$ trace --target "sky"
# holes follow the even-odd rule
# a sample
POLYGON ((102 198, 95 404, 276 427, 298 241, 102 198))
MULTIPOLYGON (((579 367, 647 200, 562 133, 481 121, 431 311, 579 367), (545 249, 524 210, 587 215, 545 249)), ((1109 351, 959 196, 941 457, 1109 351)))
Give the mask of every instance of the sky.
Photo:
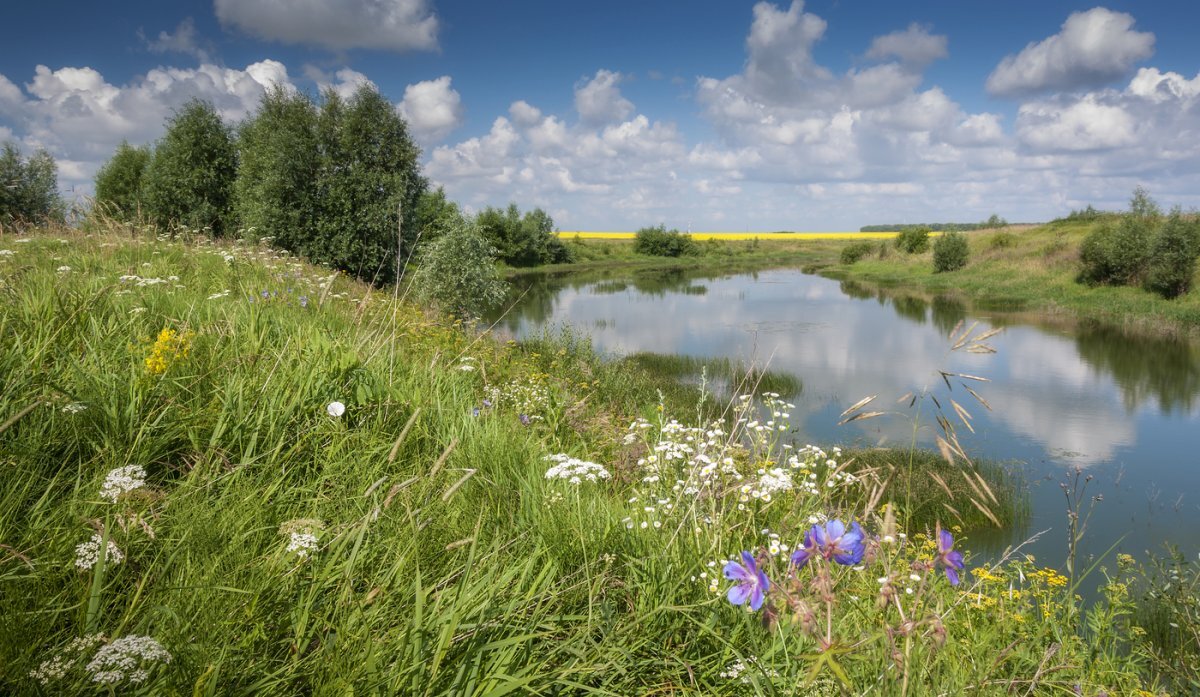
POLYGON ((1122 209, 1138 184, 1166 206, 1200 207, 1200 45, 1193 40, 1200 4, 1179 2, 1004 2, 833 0, 758 3, 717 0, 585 3, 537 0, 198 0, 89 3, 46 0, 3 4, 0 25, 9 29, 0 51, 0 141, 14 141, 26 154, 43 147, 58 160, 60 186, 69 197, 90 194, 93 175, 121 142, 154 143, 173 111, 194 96, 211 101, 230 125, 251 115, 265 89, 275 83, 314 94, 329 88, 348 94, 368 80, 394 103, 421 147, 425 175, 468 210, 510 203, 547 210, 561 230, 625 231, 658 224, 690 231, 853 230, 870 223, 980 221, 994 213, 1014 222, 1045 221, 1090 204, 1103 209, 1122 209))

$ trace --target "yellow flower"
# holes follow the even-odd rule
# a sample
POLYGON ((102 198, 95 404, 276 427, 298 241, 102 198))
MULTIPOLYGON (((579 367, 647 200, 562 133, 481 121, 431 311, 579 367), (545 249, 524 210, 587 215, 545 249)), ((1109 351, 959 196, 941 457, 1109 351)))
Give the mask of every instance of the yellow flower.
POLYGON ((189 331, 182 333, 170 328, 164 328, 154 341, 144 361, 146 374, 155 376, 164 374, 172 363, 187 357, 190 351, 191 343, 194 333, 189 331))

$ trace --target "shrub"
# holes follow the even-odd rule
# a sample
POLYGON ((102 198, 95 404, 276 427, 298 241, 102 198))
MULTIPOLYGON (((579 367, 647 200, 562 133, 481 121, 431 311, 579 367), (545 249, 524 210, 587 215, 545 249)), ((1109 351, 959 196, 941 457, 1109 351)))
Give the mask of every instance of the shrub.
POLYGON ((907 254, 915 254, 922 253, 928 250, 929 246, 929 229, 922 227, 915 228, 907 228, 901 231, 895 239, 895 246, 907 254))
POLYGON ((55 160, 44 150, 39 150, 25 161, 13 143, 5 143, 0 156, 0 226, 20 227, 37 224, 62 216, 62 204, 57 187, 57 170, 55 160))
POLYGON ((635 253, 654 256, 673 257, 687 256, 696 254, 698 250, 697 246, 690 236, 682 233, 675 229, 667 230, 663 224, 659 226, 640 228, 635 235, 634 249, 635 253))
POLYGON ((146 172, 151 161, 152 155, 148 147, 134 147, 123 141, 118 147, 111 159, 102 166, 95 178, 95 203, 102 214, 126 221, 136 220, 141 214, 144 201, 144 185, 146 172))
POLYGON ((497 250, 498 258, 512 266, 523 267, 551 263, 567 263, 573 259, 573 254, 554 234, 554 224, 552 218, 541 209, 537 208, 522 215, 514 202, 505 210, 489 207, 477 215, 476 222, 483 235, 497 250))
POLYGON ((840 255, 840 260, 842 264, 853 264, 863 257, 875 250, 875 244, 864 241, 849 244, 842 248, 840 255))
POLYGON ((986 228, 1003 228, 1008 226, 1008 222, 1003 218, 997 214, 994 213, 986 220, 982 223, 981 227, 986 228))
POLYGON ((989 247, 992 249, 1004 249, 1014 247, 1017 242, 1017 236, 1010 232, 999 232, 992 236, 989 241, 989 247))
POLYGON ((1144 276, 1154 224, 1154 218, 1127 214, 1115 226, 1104 222, 1086 237, 1080 247, 1082 267, 1079 280, 1091 284, 1134 285, 1144 276))
POLYGON ((277 247, 311 256, 317 233, 319 152, 316 132, 317 108, 305 94, 289 92, 277 86, 264 94, 257 110, 240 128, 237 143, 239 166, 234 188, 234 206, 246 235, 253 238, 270 238, 277 247))
POLYGON ((436 239, 425 248, 414 282, 420 296, 425 300, 433 303, 449 313, 464 319, 473 319, 504 298, 505 286, 495 266, 495 250, 475 225, 460 218, 455 222, 446 220, 449 224, 438 232, 436 239))
POLYGON ((1197 258, 1200 254, 1200 222, 1185 220, 1179 210, 1174 210, 1154 235, 1148 256, 1145 288, 1168 298, 1174 298, 1189 292, 1195 271, 1197 258))
POLYGON ((222 236, 232 228, 233 185, 236 174, 236 150, 228 128, 224 124, 211 103, 192 99, 168 121, 165 134, 158 144, 145 176, 145 201, 149 215, 155 224, 166 229, 179 225, 195 229, 207 229, 213 236, 222 236))
POLYGON ((945 232, 933 243, 933 263, 935 273, 954 271, 963 268, 967 263, 969 254, 968 241, 964 234, 956 232, 945 232))

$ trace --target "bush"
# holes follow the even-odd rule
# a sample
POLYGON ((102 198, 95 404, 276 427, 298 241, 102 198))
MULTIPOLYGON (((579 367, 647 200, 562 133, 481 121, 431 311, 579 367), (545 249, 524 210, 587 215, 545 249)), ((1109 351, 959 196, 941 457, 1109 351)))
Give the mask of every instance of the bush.
POLYGON ((917 228, 907 228, 901 231, 895 239, 895 246, 906 254, 916 254, 923 253, 929 249, 929 231, 927 228, 919 227, 917 228))
POLYGON ((300 254, 312 255, 317 233, 319 152, 316 132, 317 108, 306 95, 290 92, 276 86, 265 93, 256 112, 240 127, 237 142, 239 165, 234 188, 234 205, 246 236, 257 239, 270 238, 275 246, 300 254))
POLYGON ((0 227, 12 226, 19 228, 29 225, 36 225, 62 216, 62 204, 57 187, 57 170, 55 160, 44 150, 39 150, 26 161, 12 143, 5 143, 0 156, 0 227))
POLYGON ((840 255, 840 260, 842 264, 853 264, 863 257, 875 251, 875 243, 863 241, 849 244, 842 248, 840 255))
POLYGON ((522 215, 514 202, 505 210, 489 207, 477 215, 476 222, 483 235, 497 250, 498 258, 512 266, 523 267, 554 263, 568 263, 573 260, 573 253, 554 234, 554 224, 552 218, 541 209, 537 208, 522 215))
POLYGON ((475 225, 460 218, 456 222, 446 221, 450 225, 438 231, 436 239, 425 248, 414 282, 420 296, 451 314, 467 320, 477 317, 504 297, 506 284, 501 280, 495 265, 494 249, 475 225))
POLYGON ((1174 298, 1189 292, 1195 272, 1197 258, 1200 254, 1200 222, 1185 220, 1179 210, 1174 210, 1154 235, 1148 256, 1145 288, 1168 298, 1174 298))
POLYGON ((1154 218, 1127 214, 1115 226, 1104 222, 1086 237, 1080 247, 1081 266, 1080 281, 1090 284, 1137 285, 1144 275, 1154 224, 1154 218))
POLYGON ((95 203, 101 214, 125 221, 133 221, 139 218, 143 209, 145 175, 153 156, 148 147, 134 147, 123 141, 118 147, 111 159, 101 167, 95 178, 95 203))
POLYGON ((154 223, 165 230, 178 226, 196 229, 207 229, 212 236, 222 236, 234 227, 232 211, 234 181, 236 174, 236 151, 231 135, 211 103, 192 99, 168 121, 165 135, 158 144, 145 176, 145 201, 148 213, 154 223))
POLYGON ((999 232, 992 236, 989 241, 989 247, 992 249, 1004 249, 1014 247, 1017 242, 1017 236, 1010 232, 999 232))
POLYGON ((654 256, 675 257, 695 255, 698 251, 698 247, 689 235, 684 234, 675 229, 667 230, 663 224, 655 227, 646 227, 638 230, 635 236, 634 249, 635 253, 654 256))
POLYGON ((965 234, 955 232, 945 232, 933 243, 933 264, 935 273, 954 271, 962 268, 967 264, 969 253, 968 241, 965 234))

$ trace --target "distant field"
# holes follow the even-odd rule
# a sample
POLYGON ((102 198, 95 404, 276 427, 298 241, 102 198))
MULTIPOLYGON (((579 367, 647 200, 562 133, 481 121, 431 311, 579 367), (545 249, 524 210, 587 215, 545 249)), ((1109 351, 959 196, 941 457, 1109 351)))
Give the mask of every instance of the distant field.
MULTIPOLYGON (((899 233, 891 232, 819 232, 797 233, 747 233, 725 232, 698 232, 689 234, 695 240, 747 240, 756 239, 785 241, 847 239, 891 239, 899 233)), ((635 233, 627 232, 563 231, 556 234, 561 238, 604 239, 618 240, 635 239, 635 233)))

